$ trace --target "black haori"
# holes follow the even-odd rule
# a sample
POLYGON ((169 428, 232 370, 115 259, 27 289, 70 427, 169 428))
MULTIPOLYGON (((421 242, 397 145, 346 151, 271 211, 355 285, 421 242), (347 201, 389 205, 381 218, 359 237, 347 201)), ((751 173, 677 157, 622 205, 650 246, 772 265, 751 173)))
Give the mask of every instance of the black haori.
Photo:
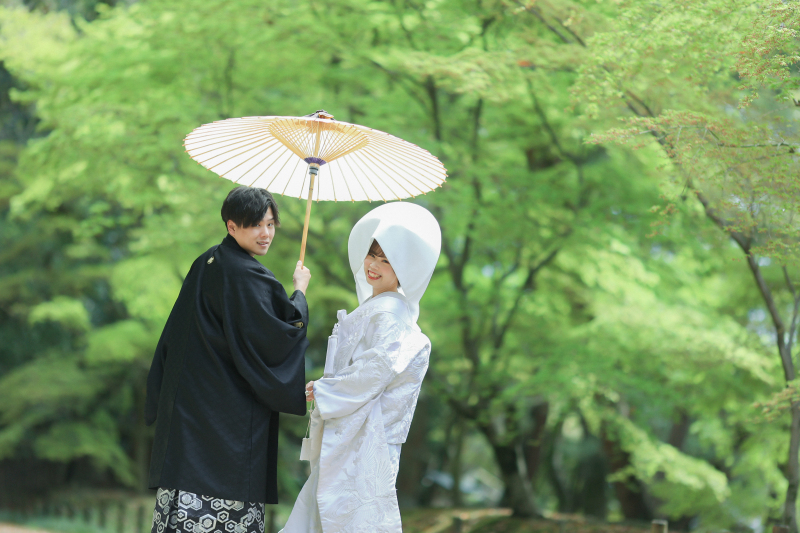
POLYGON ((198 495, 190 492, 159 488, 157 493, 151 533, 264 533, 264 503, 249 503, 198 495))
POLYGON ((247 502, 277 503, 279 412, 301 415, 306 414, 304 356, 307 347, 308 307, 303 293, 296 290, 290 298, 281 283, 229 235, 219 245, 211 248, 195 260, 184 282, 155 351, 147 382, 146 423, 156 425, 148 487, 154 489, 166 487, 247 502))

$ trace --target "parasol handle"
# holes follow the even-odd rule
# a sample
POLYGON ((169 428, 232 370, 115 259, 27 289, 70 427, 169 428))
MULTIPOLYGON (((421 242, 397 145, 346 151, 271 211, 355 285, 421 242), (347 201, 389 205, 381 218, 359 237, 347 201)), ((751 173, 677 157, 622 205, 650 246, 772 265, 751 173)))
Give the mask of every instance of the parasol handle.
POLYGON ((302 237, 300 255, 299 259, 301 262, 301 267, 304 263, 305 251, 306 247, 308 230, 312 203, 312 198, 316 175, 318 174, 319 166, 312 163, 309 167, 310 180, 309 193, 307 203, 304 226, 302 237))

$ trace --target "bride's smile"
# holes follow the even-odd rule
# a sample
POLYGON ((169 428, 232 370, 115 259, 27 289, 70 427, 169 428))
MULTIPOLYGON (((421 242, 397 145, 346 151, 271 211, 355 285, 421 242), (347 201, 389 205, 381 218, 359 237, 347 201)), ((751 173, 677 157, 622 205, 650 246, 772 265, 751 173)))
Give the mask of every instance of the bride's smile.
POLYGON ((390 291, 397 292, 399 285, 398 279, 396 274, 378 242, 374 240, 364 261, 364 270, 367 281, 373 289, 373 296, 390 291))

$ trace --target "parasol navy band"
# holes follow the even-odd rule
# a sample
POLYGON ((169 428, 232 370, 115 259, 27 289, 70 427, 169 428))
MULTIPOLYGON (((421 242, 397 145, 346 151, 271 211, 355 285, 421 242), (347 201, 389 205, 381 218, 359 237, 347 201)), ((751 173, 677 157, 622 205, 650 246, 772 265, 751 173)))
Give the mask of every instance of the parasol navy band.
POLYGON ((314 157, 308 157, 304 158, 304 161, 310 164, 315 163, 321 166, 327 163, 326 161, 320 158, 314 157))

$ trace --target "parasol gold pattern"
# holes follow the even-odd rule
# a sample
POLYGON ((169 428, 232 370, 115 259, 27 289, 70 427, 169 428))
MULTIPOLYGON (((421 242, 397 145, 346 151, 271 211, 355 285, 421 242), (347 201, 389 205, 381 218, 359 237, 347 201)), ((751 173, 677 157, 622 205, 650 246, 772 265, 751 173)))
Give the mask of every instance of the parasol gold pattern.
POLYGON ((363 126, 334 120, 333 116, 324 111, 302 117, 265 116, 227 119, 200 126, 186 137, 184 145, 190 156, 204 167, 231 181, 244 185, 264 188, 274 193, 308 199, 301 255, 303 261, 311 200, 357 201, 398 200, 424 194, 442 185, 448 176, 442 163, 432 154, 416 145, 384 132, 363 126))
POLYGON ((314 152, 311 141, 316 139, 315 132, 320 130, 320 142, 318 159, 327 163, 347 154, 364 147, 368 144, 368 137, 354 126, 347 124, 329 124, 318 121, 306 122, 295 119, 276 120, 270 124, 269 131, 279 140, 297 155, 305 160, 306 154, 314 152))

